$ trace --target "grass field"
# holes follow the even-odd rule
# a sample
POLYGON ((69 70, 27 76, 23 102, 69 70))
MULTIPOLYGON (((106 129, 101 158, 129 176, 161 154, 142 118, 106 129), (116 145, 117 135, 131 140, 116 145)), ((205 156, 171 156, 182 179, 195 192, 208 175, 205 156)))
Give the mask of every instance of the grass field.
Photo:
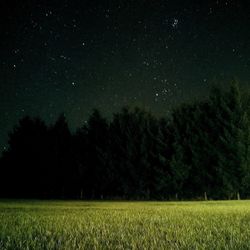
POLYGON ((211 249, 250 249, 250 201, 190 202, 101 202, 39 201, 0 201, 0 249, 87 249, 211 249))

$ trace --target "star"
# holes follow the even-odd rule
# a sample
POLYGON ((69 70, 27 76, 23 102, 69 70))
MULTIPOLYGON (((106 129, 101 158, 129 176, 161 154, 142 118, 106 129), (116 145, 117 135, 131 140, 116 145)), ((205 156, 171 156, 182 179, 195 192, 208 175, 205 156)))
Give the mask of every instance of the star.
POLYGON ((179 20, 175 18, 174 19, 172 23, 172 27, 174 28, 178 28, 177 27, 179 20))

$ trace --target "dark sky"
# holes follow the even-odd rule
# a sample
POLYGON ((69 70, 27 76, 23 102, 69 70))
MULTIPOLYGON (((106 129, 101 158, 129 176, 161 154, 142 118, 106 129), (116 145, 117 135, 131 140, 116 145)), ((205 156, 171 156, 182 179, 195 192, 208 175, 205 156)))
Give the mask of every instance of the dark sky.
POLYGON ((242 84, 247 86, 250 75, 250 14, 249 1, 217 0, 213 1, 189 0, 178 1, 158 0, 88 0, 54 0, 43 1, 39 0, 11 1, 0 0, 0 36, 0 148, 6 147, 7 133, 23 115, 41 116, 48 123, 54 122, 60 112, 64 112, 72 129, 82 125, 93 108, 99 108, 106 116, 126 105, 137 105, 145 107, 157 115, 166 115, 172 107, 184 101, 201 98, 207 95, 211 81, 216 78, 225 81, 236 76, 242 84))

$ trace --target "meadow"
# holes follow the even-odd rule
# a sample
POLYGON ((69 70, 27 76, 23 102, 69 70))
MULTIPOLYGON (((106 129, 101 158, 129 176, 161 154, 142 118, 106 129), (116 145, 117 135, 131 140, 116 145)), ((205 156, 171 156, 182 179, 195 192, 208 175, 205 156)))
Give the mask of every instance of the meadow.
POLYGON ((97 249, 250 249, 250 201, 224 201, 190 202, 102 202, 68 201, 22 201, 0 200, 0 249, 97 249))

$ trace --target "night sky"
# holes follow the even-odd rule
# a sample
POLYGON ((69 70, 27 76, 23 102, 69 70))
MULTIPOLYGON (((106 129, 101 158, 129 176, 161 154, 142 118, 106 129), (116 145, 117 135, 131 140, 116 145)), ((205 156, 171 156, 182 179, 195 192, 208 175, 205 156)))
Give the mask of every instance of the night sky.
POLYGON ((225 81, 235 76, 242 85, 247 86, 250 78, 250 12, 249 1, 217 0, 213 1, 189 0, 178 1, 158 0, 116 0, 112 1, 98 0, 52 0, 44 1, 38 0, 12 1, 1 0, 0 7, 1 12, 0 19, 0 46, 0 151, 6 146, 7 134, 23 115, 39 116, 49 123, 53 122, 61 112, 65 112, 72 131, 84 123, 93 108, 98 108, 108 117, 125 105, 137 105, 150 110, 156 115, 168 115, 172 107, 186 101, 205 97, 213 79, 225 81))

